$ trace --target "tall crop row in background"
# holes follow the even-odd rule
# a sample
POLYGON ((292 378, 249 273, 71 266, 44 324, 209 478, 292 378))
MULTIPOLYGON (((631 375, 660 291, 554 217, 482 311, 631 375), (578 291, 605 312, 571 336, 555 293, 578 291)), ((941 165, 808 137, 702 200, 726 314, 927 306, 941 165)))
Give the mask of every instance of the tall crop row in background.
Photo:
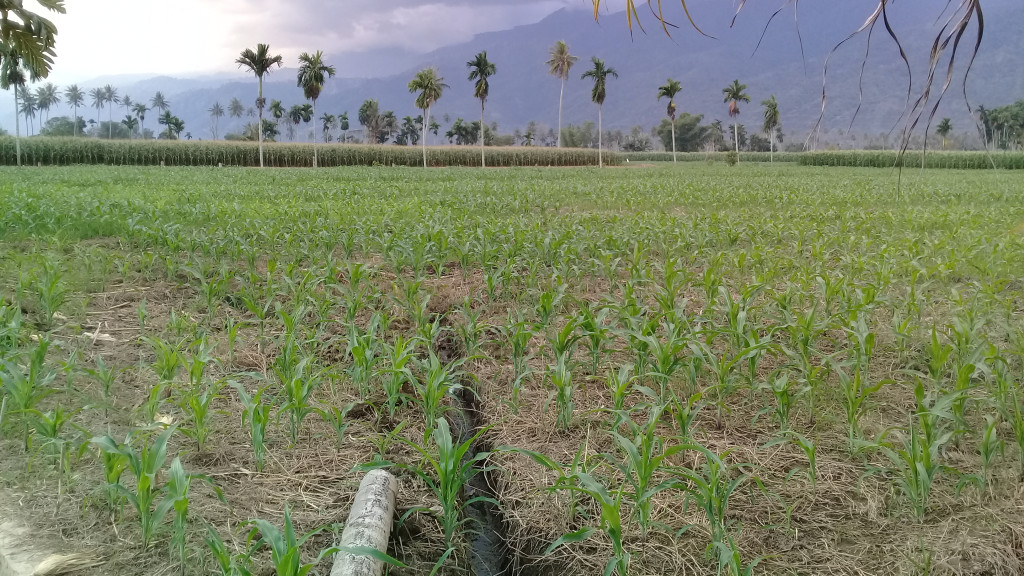
MULTIPOLYGON (((21 142, 23 164, 59 165, 98 164, 133 166, 259 166, 259 151, 255 142, 121 141, 89 139, 32 138, 21 142)), ((418 166, 422 164, 421 152, 413 146, 326 145, 319 147, 319 166, 418 166)), ((548 148, 513 147, 488 149, 488 165, 492 167, 537 166, 596 166, 598 162, 597 150, 548 148)), ((312 167, 312 145, 298 144, 272 144, 265 147, 265 165, 273 167, 312 167)), ((440 147, 431 151, 429 159, 433 166, 480 166, 478 150, 467 147, 440 147)), ((16 161, 15 139, 0 137, 0 165, 14 165, 16 161)), ((614 165, 621 163, 620 155, 609 153, 605 162, 614 165)))

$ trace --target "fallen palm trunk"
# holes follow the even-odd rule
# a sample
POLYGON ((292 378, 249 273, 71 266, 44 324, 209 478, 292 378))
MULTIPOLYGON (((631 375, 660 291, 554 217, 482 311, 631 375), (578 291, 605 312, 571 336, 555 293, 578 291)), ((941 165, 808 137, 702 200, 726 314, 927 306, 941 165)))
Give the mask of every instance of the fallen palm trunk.
MULTIPOLYGON (((373 470, 366 474, 360 485, 342 534, 341 546, 342 550, 372 548, 386 554, 396 505, 398 487, 397 480, 391 473, 383 470, 373 470)), ((380 576, 383 572, 384 562, 367 555, 357 555, 342 551, 336 555, 330 576, 380 576)))

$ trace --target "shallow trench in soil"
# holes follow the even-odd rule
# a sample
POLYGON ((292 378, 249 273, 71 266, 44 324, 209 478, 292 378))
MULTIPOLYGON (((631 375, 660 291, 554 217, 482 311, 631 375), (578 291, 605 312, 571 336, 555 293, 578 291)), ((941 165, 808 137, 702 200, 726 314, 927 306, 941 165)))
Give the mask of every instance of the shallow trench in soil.
MULTIPOLYGON (((474 576, 504 576, 510 573, 509 550, 507 545, 504 519, 498 506, 491 502, 480 500, 469 504, 465 509, 469 518, 470 568, 474 576)), ((469 380, 464 378, 459 383, 461 388, 458 394, 456 408, 448 413, 456 441, 461 444, 469 440, 486 425, 484 413, 477 394, 469 380)), ((480 468, 486 466, 486 459, 476 465, 479 470, 467 484, 463 497, 465 502, 480 497, 494 500, 496 495, 489 482, 488 473, 480 468)), ((447 363, 458 357, 458 343, 447 339, 439 343, 440 361, 447 363)), ((489 452, 491 448, 484 434, 475 441, 464 457, 464 462, 483 452, 489 452)))

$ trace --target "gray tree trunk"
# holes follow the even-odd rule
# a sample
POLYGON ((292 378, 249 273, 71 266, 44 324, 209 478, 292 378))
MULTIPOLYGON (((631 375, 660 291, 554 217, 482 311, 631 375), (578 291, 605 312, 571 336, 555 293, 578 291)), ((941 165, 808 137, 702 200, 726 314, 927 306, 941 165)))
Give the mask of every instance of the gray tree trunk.
POLYGON ((561 81, 561 85, 559 101, 558 124, 557 139, 556 147, 561 147, 562 145, 561 137, 562 119, 562 107, 564 91, 565 81, 565 77, 562 77, 561 81))

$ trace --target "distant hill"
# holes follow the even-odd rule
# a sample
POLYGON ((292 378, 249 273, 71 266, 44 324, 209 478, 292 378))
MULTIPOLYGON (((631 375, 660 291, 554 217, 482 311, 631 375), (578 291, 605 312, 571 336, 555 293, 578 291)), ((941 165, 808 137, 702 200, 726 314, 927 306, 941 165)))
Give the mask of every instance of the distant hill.
MULTIPOLYGON (((772 10, 752 2, 730 30, 720 0, 693 0, 694 17, 719 39, 704 38, 682 24, 669 39, 648 15, 646 34, 635 29, 631 38, 622 14, 605 14, 596 24, 586 11, 563 9, 535 24, 479 35, 466 43, 440 49, 419 58, 419 64, 400 74, 376 78, 330 80, 318 103, 318 111, 348 112, 354 129, 356 113, 363 99, 374 98, 400 116, 417 114, 406 85, 414 70, 422 66, 435 65, 451 86, 434 111, 435 117, 477 119, 479 107, 466 76, 465 62, 482 49, 498 67, 487 106, 488 122, 496 121, 504 132, 533 121, 551 126, 557 121, 558 80, 548 75, 544 63, 549 45, 563 39, 580 59, 566 88, 564 114, 566 124, 596 119, 596 111, 589 98, 590 84, 578 79, 594 54, 619 71, 620 79, 610 81, 604 116, 606 129, 627 129, 633 125, 654 126, 664 115, 665 103, 655 100, 656 89, 669 75, 681 81, 684 89, 677 102, 681 111, 704 114, 707 121, 728 118, 720 89, 735 78, 748 85, 752 102, 742 108, 740 122, 760 125, 760 101, 774 94, 780 103, 783 127, 790 140, 802 140, 821 112, 822 64, 829 49, 857 26, 875 3, 855 0, 801 5, 799 28, 806 57, 802 56, 791 12, 785 12, 769 27, 759 50, 753 52, 772 10)), ((1024 35, 1024 13, 1017 0, 986 0, 986 39, 970 77, 969 93, 972 103, 999 107, 1024 95, 1024 35)), ((158 76, 119 87, 135 99, 147 99, 157 90, 163 91, 195 137, 210 138, 208 109, 215 100, 224 105, 236 96, 248 105, 255 99, 255 80, 238 74, 182 80, 158 76)), ((873 134, 888 131, 904 109, 907 75, 892 42, 882 30, 876 31, 863 85, 864 104, 851 132, 873 134)), ((837 53, 830 64, 825 130, 847 130, 857 103, 858 81, 865 40, 859 38, 837 53)), ((892 14, 919 80, 935 28, 907 18, 911 13, 936 15, 936 0, 907 0, 892 14)), ((283 99, 286 107, 303 101, 291 69, 273 72, 264 88, 267 99, 283 99)), ((955 130, 974 130, 962 98, 958 76, 938 115, 952 117, 955 130)), ((221 132, 238 129, 247 118, 221 120, 221 132)), ((3 126, 10 129, 9 114, 0 114, 3 126)))

